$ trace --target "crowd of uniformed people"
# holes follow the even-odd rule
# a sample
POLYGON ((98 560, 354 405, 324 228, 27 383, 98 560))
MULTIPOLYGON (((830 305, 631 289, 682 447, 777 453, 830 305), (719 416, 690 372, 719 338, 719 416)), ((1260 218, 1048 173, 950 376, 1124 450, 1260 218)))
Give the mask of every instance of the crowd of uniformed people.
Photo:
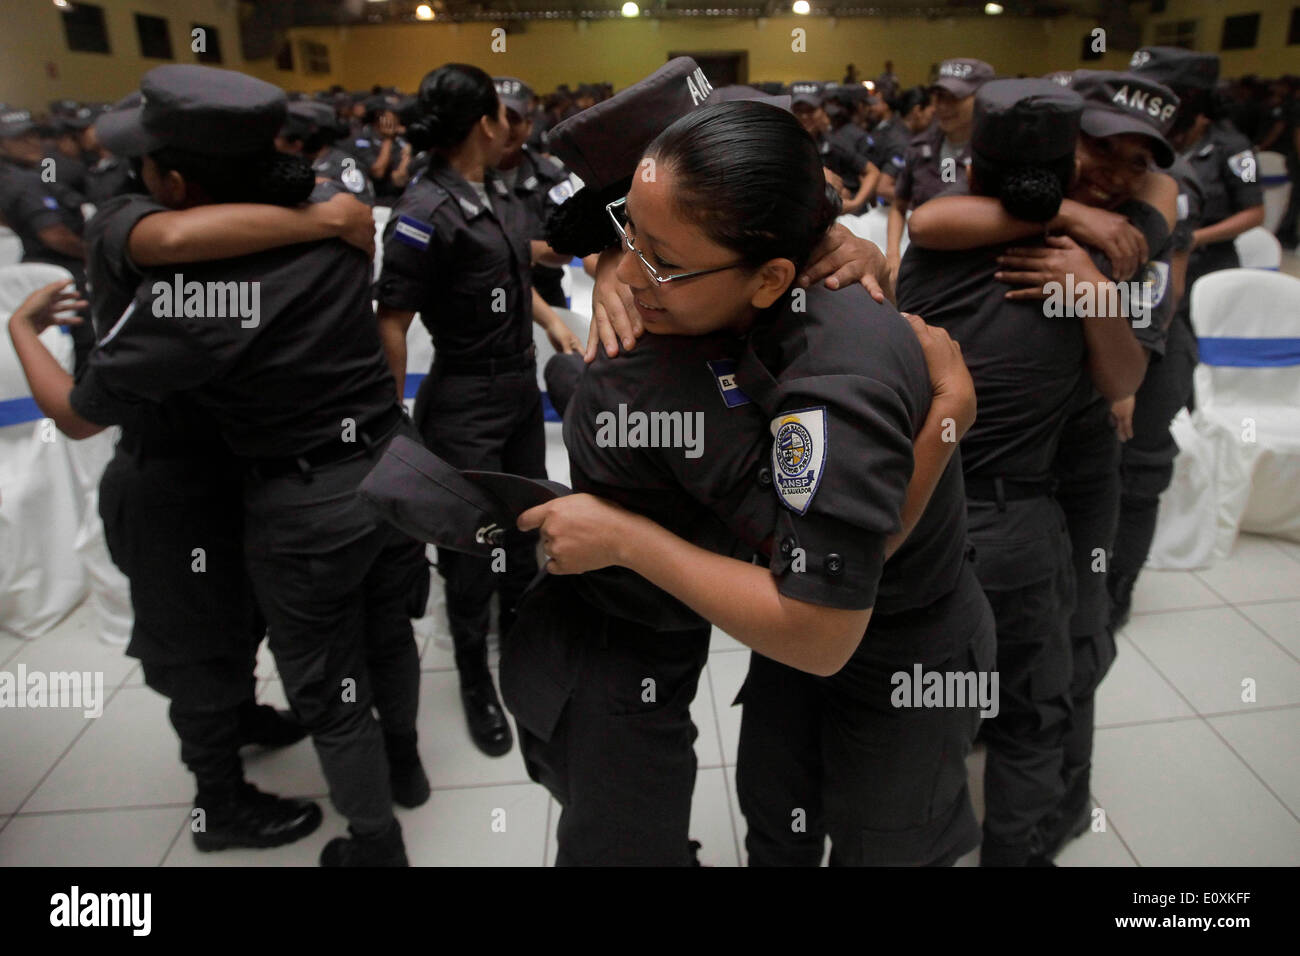
MULTIPOLYGON (((0 110, 0 216, 23 241, 24 261, 62 264, 74 278, 36 291, 11 318, 9 330, 39 407, 73 440, 121 428, 98 498, 111 556, 130 581, 135 626, 128 649, 163 696, 205 820, 192 836, 201 850, 284 845, 314 832, 323 817, 315 802, 262 793, 243 778, 241 747, 283 747, 310 735, 346 833, 325 845, 322 865, 405 865, 395 805, 417 807, 431 795, 416 737, 418 662, 412 627, 440 579, 469 735, 491 757, 520 746, 529 774, 560 802, 559 863, 690 865, 695 730, 689 711, 715 626, 753 649, 743 691, 737 786, 751 865, 799 865, 847 865, 947 865, 979 846, 983 865, 1045 865, 1088 825, 1094 695, 1112 660, 1176 453, 1169 420, 1191 402, 1196 351, 1186 294, 1197 277, 1238 264, 1232 239, 1263 221, 1256 146, 1283 148, 1295 170, 1300 88, 1294 78, 1222 84, 1215 55, 1149 46, 1124 69, 1005 79, 977 57, 944 60, 927 83, 905 88, 889 66, 879 81, 717 88, 685 57, 618 93, 603 83, 537 96, 525 81, 450 62, 428 72, 417 89, 292 94, 237 72, 177 64, 148 71, 138 92, 111 106, 59 101, 40 122, 24 109, 0 110), (604 441, 598 421, 628 411, 699 416, 701 453, 660 441, 604 441), (544 413, 532 324, 556 347, 545 375, 569 456, 572 490, 546 481, 544 413), (1055 282, 1139 290, 1083 316, 1047 317, 1044 287, 1055 282), (575 255, 595 281, 590 339, 581 343, 556 312, 575 255), (171 282, 257 287, 255 319, 218 317, 171 282), (967 676, 991 698, 898 696, 898 674, 967 676), (406 413, 407 334, 417 315, 433 339, 433 360, 406 413), (255 703, 253 661, 267 638, 292 710, 255 703), (978 735, 988 749, 982 827, 968 793, 966 759, 978 735), (77 345, 73 374, 37 338, 52 324, 68 325, 77 345), (856 237, 841 217, 888 214, 885 249, 856 237), (500 695, 487 662, 494 596, 501 644, 500 695), (391 206, 375 280, 371 206, 391 206)), ((1294 242, 1296 199, 1279 235, 1294 242)))

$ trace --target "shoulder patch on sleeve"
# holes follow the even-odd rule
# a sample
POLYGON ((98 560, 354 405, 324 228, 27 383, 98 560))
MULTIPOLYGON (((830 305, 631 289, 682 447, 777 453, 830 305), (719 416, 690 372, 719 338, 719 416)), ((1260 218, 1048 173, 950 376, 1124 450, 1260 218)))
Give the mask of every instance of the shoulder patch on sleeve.
POLYGON ((1176 201, 1176 208, 1177 220, 1181 221, 1189 217, 1190 205, 1189 198, 1186 193, 1180 192, 1176 201))
POLYGON ((1253 150, 1245 149, 1227 158, 1227 164, 1232 173, 1243 182, 1252 183, 1257 180, 1257 164, 1253 150))
POLYGON ((1146 309, 1152 310, 1158 307, 1163 300, 1169 286, 1170 268, 1168 264, 1159 260, 1154 260, 1147 263, 1141 278, 1142 288, 1142 296, 1146 309))
POLYGON ((822 478, 827 456, 826 405, 785 412, 772 420, 770 428, 774 437, 772 449, 772 468, 775 489, 782 503, 791 510, 801 515, 806 514, 822 478))
POLYGON ((47 195, 42 198, 42 203, 47 209, 54 210, 58 210, 59 204, 57 200, 52 196, 47 195))
POLYGON ((548 191, 548 198, 557 205, 562 204, 576 192, 571 178, 564 180, 557 184, 548 191))
POLYGON ((340 174, 340 179, 343 185, 353 193, 359 193, 363 191, 365 187, 365 178, 361 170, 354 165, 344 165, 340 174))
POLYGON ((434 232, 434 226, 430 223, 405 215, 400 215, 395 226, 393 235, 396 240, 414 248, 421 250, 427 249, 434 232))

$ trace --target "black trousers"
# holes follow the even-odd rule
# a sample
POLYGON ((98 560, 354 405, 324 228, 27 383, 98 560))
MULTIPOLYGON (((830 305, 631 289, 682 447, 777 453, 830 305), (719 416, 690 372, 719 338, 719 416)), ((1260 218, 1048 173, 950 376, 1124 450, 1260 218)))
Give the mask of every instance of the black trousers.
POLYGON ((182 761, 195 777, 200 793, 229 788, 243 780, 239 749, 239 710, 254 702, 254 655, 266 629, 244 567, 239 472, 234 460, 223 456, 160 456, 135 446, 129 434, 116 450, 101 479, 99 507, 110 555, 130 583, 134 623, 127 654, 141 660, 146 684, 169 699, 169 717, 180 741, 182 761))
POLYGON ((979 722, 979 705, 899 706, 894 700, 898 673, 911 677, 918 663, 925 672, 989 674, 994 664, 993 618, 969 564, 952 593, 929 607, 890 617, 873 617, 858 651, 838 674, 822 679, 752 653, 747 677, 737 700, 743 707, 736 781, 739 803, 747 822, 746 847, 750 866, 820 866, 827 835, 831 841, 831 865, 949 865, 979 844, 979 831, 968 790, 966 763, 979 722))
POLYGON ((418 702, 419 662, 409 617, 422 615, 428 575, 423 546, 376 518, 354 492, 392 437, 400 433, 414 438, 414 429, 405 421, 393 433, 376 442, 374 453, 312 470, 263 480, 251 469, 244 480, 247 564, 261 605, 270 623, 270 644, 291 708, 311 733, 335 807, 358 833, 374 833, 387 829, 393 818, 383 732, 413 736, 418 702))
POLYGON ((1071 652, 1068 623, 1075 593, 1073 567, 1065 518, 1053 497, 1045 496, 1002 503, 968 500, 969 533, 976 550, 976 571, 995 618, 997 633, 997 667, 1000 683, 999 713, 981 728, 987 747, 984 790, 985 812, 981 865, 1024 865, 1034 853, 1033 839, 1037 826, 1058 807, 1063 791, 1061 776, 1065 738, 1070 712, 1071 652))
POLYGON ((698 733, 688 712, 706 661, 711 628, 707 623, 691 630, 661 631, 608 614, 583 601, 569 579, 547 578, 527 595, 514 629, 503 639, 501 674, 503 699, 516 718, 522 755, 531 778, 546 787, 563 808, 559 819, 557 865, 690 866, 694 860, 689 848, 690 808, 697 766, 693 745, 698 733))
POLYGON ((1171 482, 1178 448, 1170 432, 1171 419, 1191 400, 1193 374, 1197 361, 1197 345, 1187 320, 1180 313, 1170 325, 1165 355, 1150 364, 1136 398, 1133 419, 1133 437, 1121 444, 1120 463, 1121 503, 1110 573, 1120 578, 1136 579, 1147 559, 1154 534, 1160 496, 1171 482))
MULTIPOLYGON (((1056 815, 1071 818, 1088 805, 1095 718, 1095 693, 1116 657, 1116 643, 1108 625, 1110 606, 1106 577, 1112 572, 1121 495, 1119 470, 1120 448, 1107 403, 1098 399, 1072 417, 1063 435, 1055 466, 1058 485, 1056 497, 1066 516, 1070 539, 1077 599, 1070 623, 1072 670, 1070 692, 1071 712, 1065 736, 1062 766, 1062 796, 1056 815)), ((1055 821, 1049 817, 1042 826, 1048 830, 1055 821)))
MULTIPOLYGON (((413 418, 427 447, 456 468, 504 472, 545 479, 545 435, 540 391, 537 386, 535 364, 524 369, 495 375, 467 375, 450 371, 437 362, 418 390, 413 418)), ((506 538, 503 572, 497 560, 438 548, 438 568, 445 581, 446 607, 462 687, 489 679, 486 644, 490 621, 490 603, 494 591, 499 597, 501 634, 508 632, 523 594, 537 573, 535 534, 524 535, 509 529, 506 538)))

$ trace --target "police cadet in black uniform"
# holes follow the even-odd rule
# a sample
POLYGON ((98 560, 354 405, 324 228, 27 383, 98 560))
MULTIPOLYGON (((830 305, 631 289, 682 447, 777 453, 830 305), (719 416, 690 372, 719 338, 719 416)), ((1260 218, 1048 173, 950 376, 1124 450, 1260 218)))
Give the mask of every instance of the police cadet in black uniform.
POLYGON ((375 201, 374 189, 368 177, 356 158, 331 145, 337 139, 336 112, 327 104, 306 100, 299 100, 288 103, 286 123, 276 138, 276 148, 285 153, 302 156, 311 166, 318 179, 335 183, 368 205, 373 206, 375 201))
MULTIPOLYGON (((628 247, 618 266, 649 332, 625 359, 596 358, 565 413, 565 430, 576 488, 610 496, 636 517, 581 494, 526 513, 520 527, 541 526, 549 570, 564 573, 622 565, 569 581, 550 579, 530 597, 503 649, 502 686, 519 723, 528 768, 562 803, 560 863, 690 863, 686 829, 695 768, 688 708, 705 658, 709 620, 775 659, 754 658, 744 695, 742 804, 750 820, 753 863, 817 863, 829 830, 837 862, 949 861, 978 842, 961 763, 974 731, 974 712, 914 713, 916 737, 884 757, 852 742, 862 721, 897 725, 888 690, 869 680, 883 657, 946 661, 955 647, 964 664, 978 635, 991 665, 991 619, 965 559, 960 477, 942 448, 916 475, 921 505, 938 482, 931 508, 905 545, 928 570, 880 580, 887 536, 910 527, 919 509, 901 517, 914 439, 931 404, 924 358, 896 312, 872 302, 859 287, 835 294, 820 288, 788 295, 789 283, 837 213, 825 198, 818 154, 784 113, 766 104, 740 102, 701 107, 670 126, 645 152, 658 165, 654 180, 632 177, 632 193, 608 205, 628 247), (659 411, 702 419, 704 444, 695 451, 600 437, 616 415, 659 411), (882 640, 828 681, 803 674, 833 675, 853 656, 873 603, 901 612, 882 640), (701 210, 720 237, 678 218, 678 209, 701 210), (836 470, 836 448, 879 467, 836 470), (909 839, 874 846, 870 830, 907 830, 909 839), (753 552, 771 553, 771 574, 744 561, 753 552), (791 812, 807 816, 807 833, 790 837, 791 812), (888 790, 866 793, 881 774, 892 779, 888 790), (946 609, 960 613, 960 623, 942 629, 946 609), (860 391, 849 382, 861 374, 876 384, 860 391), (826 766, 805 759, 824 750, 826 766), (906 611, 930 604, 918 619, 906 611)), ((641 135, 657 128, 653 109, 680 115, 687 73, 677 62, 553 134, 554 149, 570 137, 584 188, 610 189, 639 164, 641 135)))
MULTIPOLYGON (((505 150, 496 167, 498 178, 524 203, 532 222, 530 238, 535 244, 544 244, 544 229, 547 216, 571 188, 564 186, 569 175, 558 160, 542 155, 532 146, 533 116, 531 109, 533 91, 519 79, 512 77, 493 77, 499 99, 505 106, 510 133, 505 150)), ((567 258, 541 248, 534 248, 533 286, 545 302, 556 307, 568 307, 562 287, 563 266, 568 264, 567 258)))
POLYGON ((875 97, 870 108, 870 114, 874 122, 871 132, 872 141, 870 158, 880 171, 876 194, 884 203, 892 200, 896 180, 903 167, 905 154, 912 137, 923 131, 930 124, 932 111, 930 93, 923 87, 913 87, 898 94, 895 98, 888 100, 881 96, 875 97))
POLYGON ((395 94, 375 94, 363 100, 365 125, 353 136, 338 141, 339 147, 353 155, 371 181, 378 205, 392 206, 410 181, 414 147, 403 134, 398 111, 403 106, 402 98, 395 94))
POLYGON ((823 110, 829 119, 831 128, 827 139, 838 145, 843 155, 855 158, 850 167, 850 179, 857 182, 858 188, 852 189, 848 180, 844 183, 854 199, 861 194, 862 201, 845 203, 845 214, 855 215, 865 211, 873 202, 880 175, 879 169, 874 164, 875 143, 873 135, 855 121, 860 105, 864 103, 868 95, 866 89, 858 85, 840 86, 829 84, 823 89, 823 110))
MULTIPOLYGON (((41 140, 30 113, 25 110, 10 110, 0 114, 0 217, 23 242, 23 262, 43 262, 61 266, 72 274, 80 291, 85 294, 84 246, 83 242, 84 220, 80 207, 83 197, 58 179, 57 167, 52 168, 53 176, 48 175, 41 140)), ((94 332, 89 322, 71 326, 77 370, 82 368, 94 342, 94 332)))
MULTIPOLYGON (((328 241, 187 266, 183 277, 170 270, 147 270, 133 304, 97 346, 86 371, 69 394, 46 396, 62 429, 83 434, 131 416, 140 404, 184 392, 214 419, 224 440, 243 462, 244 557, 260 605, 269 620, 272 651, 294 712, 310 730, 336 807, 349 821, 350 838, 332 839, 321 854, 322 865, 405 865, 401 829, 392 813, 389 750, 394 774, 427 787, 414 745, 419 663, 408 616, 428 595, 422 545, 377 522, 354 490, 375 456, 396 433, 415 434, 396 399, 375 328, 369 296, 369 259, 338 241, 328 241)), ((157 200, 177 206, 226 199, 248 176, 277 166, 272 140, 285 119, 285 96, 274 86, 233 72, 197 66, 166 66, 145 74, 142 107, 100 119, 99 136, 118 155, 141 156, 142 177, 157 200)), ((296 174, 310 185, 311 171, 299 162, 296 174)))
POLYGON ((994 70, 986 61, 958 58, 942 61, 937 79, 931 88, 935 105, 935 122, 929 129, 913 138, 904 157, 903 165, 893 184, 888 227, 886 255, 896 278, 907 214, 960 180, 961 170, 957 168, 970 165, 969 144, 974 95, 981 85, 994 77, 994 70))
POLYGON ((842 185, 843 213, 855 215, 864 209, 875 187, 878 173, 867 156, 865 145, 855 141, 851 132, 842 133, 838 136, 832 135, 832 122, 824 108, 824 89, 822 84, 810 81, 802 81, 790 84, 791 110, 804 128, 815 141, 823 158, 823 166, 834 174, 842 185))
MULTIPOLYGON (((493 171, 510 135, 504 109, 490 77, 476 67, 450 63, 425 75, 419 91, 424 117, 408 129, 417 147, 430 149, 430 166, 404 193, 386 230, 383 268, 376 287, 381 335, 398 388, 404 389, 407 329, 417 310, 434 340, 434 364, 416 394, 414 420, 429 449, 456 466, 545 478, 545 435, 532 338, 531 227, 525 204, 507 189, 493 171)), ((498 592, 502 633, 512 624, 518 599, 536 571, 533 541, 513 533, 500 560, 440 550, 438 567, 445 580, 447 609, 469 732, 480 750, 495 757, 508 752, 513 739, 486 662, 491 595, 498 592)), ((558 351, 571 333, 547 326, 558 351)))
MULTIPOLYGON (((1045 797, 1052 788, 1062 795, 1056 807, 1038 817, 1027 847, 985 846, 988 861, 1026 862, 1044 863, 1087 821, 1095 691, 1115 655, 1113 636, 1106 627, 1105 563, 1114 537, 1119 500, 1118 443, 1108 401, 1097 389, 1114 395, 1132 391, 1132 343, 1128 343, 1121 363, 1090 347, 1089 378, 1082 381, 1066 420, 1053 465, 1056 497, 1066 515, 1073 561, 1075 608, 1069 619, 1070 657, 1069 715, 1055 760, 1061 784, 1036 774, 1030 793, 1045 797)), ((1169 290, 1169 229, 1175 223, 1176 185, 1149 167, 1169 164, 1174 156, 1165 138, 1177 100, 1168 89, 1130 74, 1080 70, 1071 79, 1084 101, 1077 155, 1078 174, 1059 214, 1046 224, 1049 232, 1063 232, 1085 244, 1105 249, 1110 261, 1103 271, 1127 281, 1135 264, 1155 252, 1141 271, 1143 312, 1132 323, 1136 343, 1152 357, 1160 354, 1174 299, 1169 290), (1106 231, 1117 224, 1132 235, 1142 253, 1136 260, 1125 244, 1112 242, 1106 231)), ((923 247, 941 241, 960 249, 965 230, 984 235, 984 242, 1002 242, 1043 233, 1043 226, 1012 217, 992 199, 945 196, 918 212, 912 219, 913 241, 923 247), (980 218, 979 204, 996 206, 1003 221, 995 227, 980 218)), ((1010 249, 1000 258, 1007 271, 996 274, 1002 281, 1027 286, 1010 294, 1015 297, 1043 298, 1046 281, 1067 282, 1060 265, 1045 265, 1060 255, 1053 250, 1010 249)), ((1096 335, 1095 323, 1084 323, 1089 334, 1096 335)))
MULTIPOLYGON (((995 280, 1007 243, 967 251, 945 252, 924 249, 917 238, 905 256, 899 278, 899 306, 920 311, 963 344, 963 356, 975 380, 981 415, 961 443, 976 568, 998 622, 999 713, 982 728, 987 743, 985 836, 981 856, 983 865, 1023 865, 1040 854, 1033 842, 1035 827, 1055 810, 1063 792, 1061 772, 1069 711, 1072 658, 1068 622, 1074 601, 1074 571, 1065 515, 1053 496, 1053 463, 1056 446, 1090 364, 1102 392, 1113 400, 1132 394, 1146 362, 1128 325, 1100 315, 1078 323, 1046 320, 1040 300, 1006 300, 1004 286, 995 280)), ((1078 95, 1045 80, 990 81, 976 94, 972 144, 971 191, 998 198, 1009 214, 1022 221, 1046 223, 1054 219, 1075 174, 1075 144, 1084 102, 1078 95)), ((1063 243, 1067 268, 1079 282, 1101 288, 1106 278, 1081 246, 1063 243)))
MULTIPOLYGON (((1258 159, 1249 142, 1220 112, 1214 98, 1220 60, 1214 55, 1167 47, 1144 47, 1135 52, 1130 63, 1134 72, 1169 87, 1181 99, 1170 136, 1200 183, 1204 196, 1199 225, 1194 229, 1185 283, 1187 291, 1200 276, 1241 265, 1233 240, 1241 233, 1263 223, 1263 193, 1258 181, 1258 159)), ((1192 401, 1192 378, 1198 355, 1190 321, 1190 295, 1182 296, 1164 361, 1157 366, 1137 397, 1131 438, 1122 445, 1121 466, 1123 493, 1114 558, 1108 583, 1112 603, 1111 626, 1118 631, 1128 619, 1132 590, 1149 553, 1157 518, 1159 497, 1171 481, 1177 448, 1167 428, 1177 410, 1192 401)))

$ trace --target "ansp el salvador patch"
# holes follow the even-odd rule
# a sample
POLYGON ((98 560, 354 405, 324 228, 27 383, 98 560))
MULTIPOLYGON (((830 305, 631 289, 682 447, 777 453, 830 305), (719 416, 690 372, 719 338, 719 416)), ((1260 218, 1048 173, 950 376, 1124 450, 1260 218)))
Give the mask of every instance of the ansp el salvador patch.
POLYGON ((782 503, 791 510, 802 515, 806 513, 822 479, 827 453, 826 406, 820 406, 783 413, 771 421, 771 430, 774 437, 772 452, 772 468, 775 488, 782 503))
POLYGON ((419 250, 426 250, 433 235, 434 229, 433 225, 402 214, 398 218, 394 231, 394 239, 419 250))

